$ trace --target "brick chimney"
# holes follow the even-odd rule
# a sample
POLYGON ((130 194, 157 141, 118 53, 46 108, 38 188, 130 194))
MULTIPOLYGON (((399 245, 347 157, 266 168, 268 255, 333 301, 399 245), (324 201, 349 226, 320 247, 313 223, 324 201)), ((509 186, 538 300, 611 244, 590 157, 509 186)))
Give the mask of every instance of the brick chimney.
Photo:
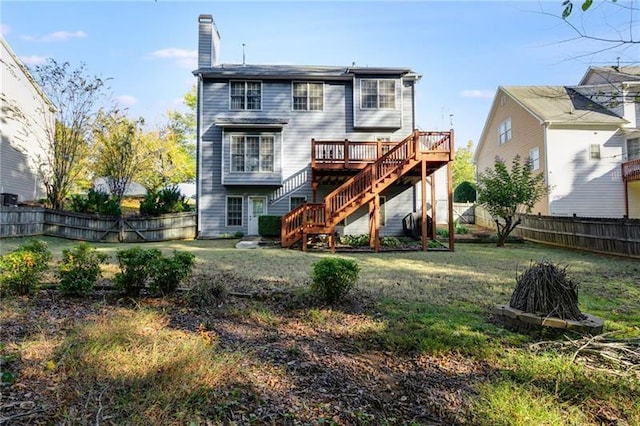
POLYGON ((198 20, 199 24, 198 35, 198 68, 208 68, 214 66, 219 65, 220 45, 220 37, 214 21, 212 15, 206 15, 204 14, 199 16, 198 20))

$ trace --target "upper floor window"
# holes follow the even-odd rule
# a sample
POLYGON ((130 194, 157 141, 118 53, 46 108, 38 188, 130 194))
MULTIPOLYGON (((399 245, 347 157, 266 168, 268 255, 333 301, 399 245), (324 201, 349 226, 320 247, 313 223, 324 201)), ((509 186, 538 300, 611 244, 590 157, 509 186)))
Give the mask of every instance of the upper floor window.
POLYGON ((640 159, 640 138, 634 138, 632 139, 628 139, 627 142, 627 160, 631 160, 640 159))
POLYGON ((261 82, 249 81, 230 81, 230 110, 261 110, 261 82))
POLYGON ((293 82, 293 110, 322 111, 324 98, 323 87, 324 89, 323 83, 297 82, 293 82))
POLYGON ((260 135, 231 135, 231 172, 239 172, 266 173, 273 172, 274 168, 274 136, 260 135))
POLYGON ((539 148, 538 147, 531 149, 529 152, 529 162, 531 170, 535 171, 539 169, 540 167, 539 148))
POLYGON ((599 160, 601 157, 600 149, 600 145, 598 144, 592 144, 590 145, 589 146, 589 159, 592 160, 599 160))
POLYGON ((498 135, 499 133, 499 143, 502 144, 512 139, 512 130, 511 119, 510 117, 505 120, 499 124, 498 135))
POLYGON ((395 109, 396 105, 396 80, 384 80, 362 79, 360 83, 361 109, 395 109))

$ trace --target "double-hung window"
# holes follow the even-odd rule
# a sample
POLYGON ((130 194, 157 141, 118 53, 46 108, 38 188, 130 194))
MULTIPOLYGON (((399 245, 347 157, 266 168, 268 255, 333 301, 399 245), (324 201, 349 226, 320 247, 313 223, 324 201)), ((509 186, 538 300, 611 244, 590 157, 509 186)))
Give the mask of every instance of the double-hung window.
POLYGON ((627 160, 631 160, 640 159, 640 138, 634 138, 632 139, 628 139, 627 142, 627 160))
POLYGON ((290 199, 290 211, 301 205, 307 201, 305 196, 291 196, 290 199))
POLYGON ((243 196, 228 196, 226 201, 226 222, 227 226, 242 226, 243 206, 243 196))
POLYGON ((539 148, 538 147, 531 149, 529 152, 529 161, 530 167, 532 171, 538 170, 540 167, 539 148))
POLYGON ((294 82, 292 87, 293 99, 293 110, 310 111, 323 111, 324 95, 324 88, 323 83, 303 82, 294 82))
POLYGON ((262 86, 261 82, 251 81, 230 81, 230 110, 261 110, 261 98, 262 86))
POLYGON ((254 173, 269 173, 274 171, 274 136, 270 135, 231 135, 231 172, 241 173, 245 172, 254 173))
POLYGON ((499 124, 498 135, 499 133, 499 144, 501 145, 505 143, 510 140, 511 140, 512 136, 512 128, 511 119, 510 117, 505 120, 499 124))
POLYGON ((589 147, 589 152, 588 152, 590 161, 591 160, 598 160, 601 158, 600 145, 598 144, 590 144, 589 147))
POLYGON ((361 109, 396 109, 396 80, 384 80, 364 79, 360 81, 361 109))

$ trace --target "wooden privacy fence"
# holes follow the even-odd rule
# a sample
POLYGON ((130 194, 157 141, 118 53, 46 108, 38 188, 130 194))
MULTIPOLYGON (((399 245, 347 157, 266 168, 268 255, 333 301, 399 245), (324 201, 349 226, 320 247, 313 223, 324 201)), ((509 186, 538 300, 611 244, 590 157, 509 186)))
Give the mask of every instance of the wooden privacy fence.
POLYGON ((99 242, 146 242, 196 238, 196 212, 169 214, 156 217, 116 217, 91 215, 52 210, 41 208, 5 208, 0 209, 0 226, 2 230, 0 237, 14 237, 44 235, 84 241, 99 242))
POLYGON ((521 215, 522 222, 516 229, 517 233, 526 240, 571 248, 581 249, 594 252, 627 256, 640 258, 640 219, 623 219, 601 218, 544 216, 538 215, 521 215))

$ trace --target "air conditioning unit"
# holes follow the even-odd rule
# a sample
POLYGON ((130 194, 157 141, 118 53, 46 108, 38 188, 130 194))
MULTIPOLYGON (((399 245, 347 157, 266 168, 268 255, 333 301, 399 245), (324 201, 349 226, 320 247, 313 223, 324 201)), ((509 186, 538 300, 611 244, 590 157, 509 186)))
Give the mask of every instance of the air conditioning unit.
POLYGON ((18 195, 16 194, 4 193, 0 193, 0 197, 1 203, 4 206, 11 206, 16 207, 18 203, 18 195))

